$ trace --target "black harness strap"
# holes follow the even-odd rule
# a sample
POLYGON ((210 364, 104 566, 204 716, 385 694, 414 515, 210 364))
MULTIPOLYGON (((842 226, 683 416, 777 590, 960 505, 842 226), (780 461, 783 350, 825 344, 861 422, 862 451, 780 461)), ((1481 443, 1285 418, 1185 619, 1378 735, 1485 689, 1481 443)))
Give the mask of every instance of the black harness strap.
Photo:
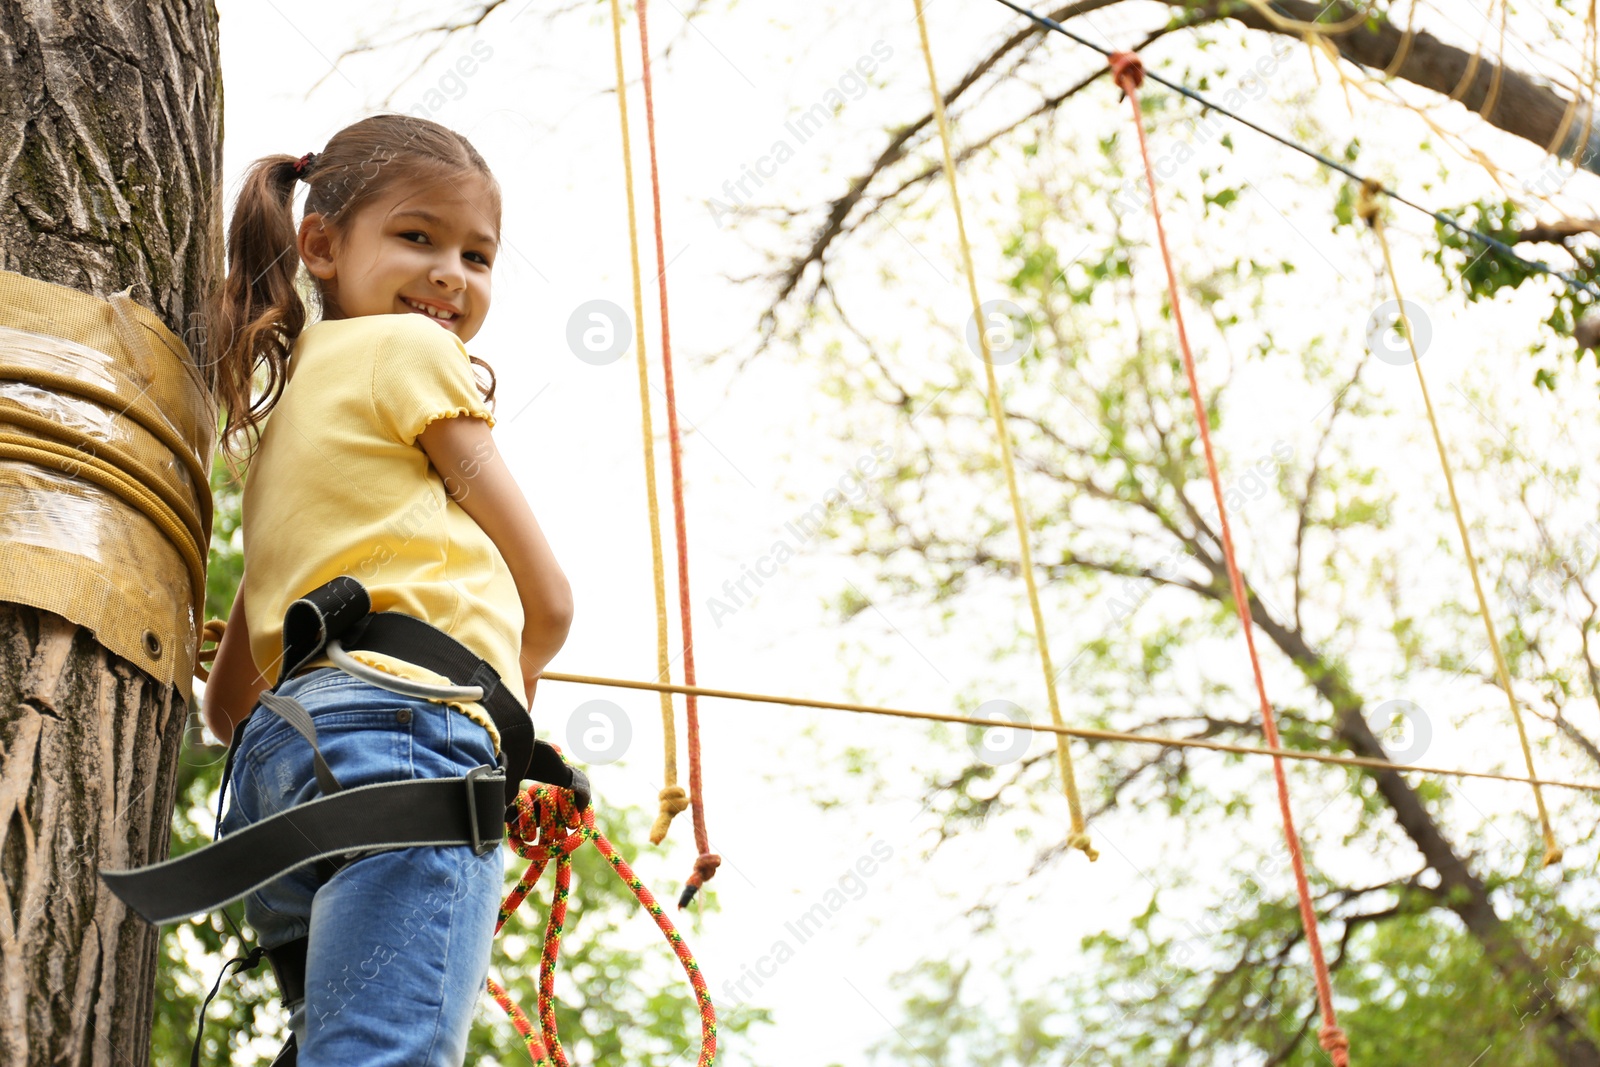
MULTIPOLYGON (((207 1009, 227 976, 229 967, 238 964, 235 974, 253 970, 264 955, 270 963, 286 1008, 303 998, 308 937, 303 936, 274 949, 264 949, 258 945, 246 953, 227 962, 203 1002, 198 1014, 196 1036, 191 1049, 190 1067, 201 1067, 201 1051, 207 1009)), ((292 1032, 286 1042, 269 1067, 296 1067, 298 1055, 297 1039, 292 1032)))
POLYGON ((530 715, 488 663, 452 637, 423 620, 398 612, 371 613, 368 593, 357 580, 341 575, 292 603, 284 614, 284 653, 280 675, 273 691, 323 652, 328 642, 336 638, 347 652, 369 651, 391 656, 446 677, 456 686, 480 686, 484 692, 479 702, 490 715, 500 736, 502 763, 506 770, 505 819, 508 823, 516 820, 514 801, 525 778, 573 790, 581 808, 588 805, 588 784, 581 774, 576 776, 551 744, 536 739, 530 715))
POLYGON ((279 989, 282 1002, 287 1008, 305 997, 305 975, 309 937, 303 936, 272 949, 266 949, 265 954, 273 970, 279 989))
MULTIPOLYGON (((458 686, 479 686, 484 690, 479 702, 489 713, 499 734, 503 765, 507 769, 505 804, 510 809, 525 777, 567 786, 568 774, 553 779, 539 776, 554 770, 550 765, 534 768, 535 739, 531 717, 489 664, 467 648, 422 619, 392 611, 368 615, 358 627, 340 637, 340 644, 347 652, 370 651, 392 656, 445 677, 458 686)), ((553 750, 544 745, 563 770, 566 765, 553 750)), ((515 810, 507 810, 505 822, 514 821, 515 810)))
POLYGON ((370 596, 360 582, 347 576, 338 576, 293 602, 286 608, 282 637, 284 652, 275 690, 321 653, 329 640, 341 637, 371 614, 370 596))
MULTIPOLYGON (((100 871, 103 880, 129 907, 152 923, 172 922, 220 907, 307 863, 316 863, 323 881, 356 851, 425 845, 470 845, 481 854, 499 842, 504 824, 517 818, 513 802, 523 775, 573 791, 581 809, 590 801, 589 785, 584 774, 566 763, 552 745, 534 741, 531 718, 487 663, 444 632, 419 619, 393 612, 372 615, 366 589, 353 579, 342 575, 292 603, 285 614, 283 667, 274 688, 262 694, 260 705, 282 716, 312 744, 319 785, 324 795, 226 836, 182 857, 128 871, 100 871), (481 685, 483 702, 501 731, 502 752, 514 774, 485 765, 462 778, 419 779, 342 789, 322 758, 310 715, 299 702, 274 692, 336 637, 353 650, 370 650, 405 660, 447 677, 455 685, 481 685)), ((234 729, 219 798, 220 814, 242 728, 234 729)))
POLYGON ((163 862, 127 872, 100 872, 107 885, 133 910, 154 924, 170 923, 226 905, 311 862, 363 849, 471 844, 480 854, 498 845, 505 828, 498 818, 486 822, 479 815, 500 813, 503 773, 486 765, 470 772, 465 778, 419 779, 351 787, 301 804, 225 836, 212 845, 163 862))
POLYGON ((286 1044, 268 1067, 297 1067, 297 1042, 295 1036, 291 1033, 286 1044))
MULTIPOLYGON (((229 960, 225 964, 216 981, 202 1003, 199 1013, 196 1037, 191 1052, 190 1067, 200 1067, 200 1052, 205 1022, 206 1010, 219 990, 222 983, 227 976, 229 967, 238 964, 235 974, 254 969, 259 963, 264 950, 258 945, 243 955, 229 960)), ((288 1065, 296 1063, 292 1053, 288 1065)), ((287 1046, 280 1055, 290 1051, 287 1046)), ((295 1043, 291 1035, 290 1046, 295 1043)))
MULTIPOLYGON (((355 579, 341 575, 293 602, 284 615, 282 667, 275 685, 260 696, 258 705, 284 718, 311 746, 321 796, 225 836, 215 838, 213 844, 177 858, 131 870, 99 872, 106 885, 136 913, 157 925, 213 910, 245 896, 286 873, 314 863, 318 886, 364 852, 416 846, 470 845, 480 856, 500 844, 505 825, 518 817, 514 802, 525 776, 572 791, 580 811, 591 802, 587 776, 567 764, 553 745, 535 738, 531 718, 488 663, 446 633, 417 618, 396 612, 372 613, 368 591, 355 579), (501 766, 483 765, 458 778, 408 780, 342 788, 321 754, 312 717, 300 702, 275 692, 336 639, 347 651, 371 651, 394 657, 448 678, 453 685, 481 687, 481 701, 501 735, 501 766)), ((303 998, 307 938, 301 938, 269 950, 258 948, 235 962, 254 967, 264 951, 273 968, 285 1006, 303 998)), ((230 740, 218 804, 220 817, 242 729, 241 723, 230 740)), ((274 1067, 292 1067, 298 1054, 293 1036, 274 1061, 274 1067)), ((198 1033, 192 1062, 198 1063, 198 1033)))

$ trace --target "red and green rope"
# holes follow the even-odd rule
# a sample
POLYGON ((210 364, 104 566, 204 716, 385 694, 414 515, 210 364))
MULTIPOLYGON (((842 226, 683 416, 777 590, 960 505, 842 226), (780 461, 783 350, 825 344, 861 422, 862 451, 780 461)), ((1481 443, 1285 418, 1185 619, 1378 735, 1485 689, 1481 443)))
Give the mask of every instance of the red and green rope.
POLYGON ((706 982, 689 948, 657 901, 614 847, 596 828, 592 807, 577 812, 570 791, 546 785, 534 785, 515 798, 519 816, 509 829, 508 841, 515 853, 531 862, 500 907, 496 931, 497 935, 536 885, 552 858, 556 865, 556 888, 551 902, 541 958, 537 1030, 504 988, 491 978, 487 983, 489 993, 508 1015, 525 1044, 535 1067, 568 1067, 556 1028, 554 978, 571 886, 571 856, 586 841, 591 841, 663 932, 684 969, 695 992, 701 1020, 701 1049, 698 1067, 710 1067, 716 1060, 716 1014, 706 982))

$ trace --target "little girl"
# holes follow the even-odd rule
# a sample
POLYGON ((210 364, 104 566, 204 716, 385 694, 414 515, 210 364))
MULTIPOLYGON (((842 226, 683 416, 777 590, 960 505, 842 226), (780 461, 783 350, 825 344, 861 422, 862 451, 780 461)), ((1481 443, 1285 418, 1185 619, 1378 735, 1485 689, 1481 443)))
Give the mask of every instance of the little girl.
MULTIPOLYGON (((227 415, 223 451, 233 458, 236 435, 255 436, 243 498, 244 572, 204 695, 204 721, 224 743, 240 728, 228 788, 234 801, 218 827, 223 836, 319 795, 310 744, 283 717, 255 707, 280 672, 284 610, 297 598, 343 574, 367 588, 373 612, 395 611, 425 619, 485 659, 526 708, 540 672, 563 644, 572 618, 571 591, 530 509, 492 443, 494 371, 464 348, 486 320, 500 233, 500 191, 483 158, 463 136, 426 119, 383 113, 345 127, 317 154, 265 157, 250 166, 230 222, 227 283, 211 315, 219 398, 227 415), (295 276, 304 264, 322 317, 309 324, 295 276), (299 181, 309 186, 303 219, 295 226, 292 201, 299 181), (251 404, 251 382, 264 364, 268 394, 251 404), (486 368, 490 384, 480 395, 471 364, 486 368)), ((462 1064, 469 1024, 485 980, 503 879, 504 847, 479 855, 466 845, 362 853, 323 882, 310 866, 286 874, 246 898, 245 915, 266 950, 305 938, 305 997, 289 1005, 300 1066, 462 1064)), ((456 777, 499 758, 499 735, 481 703, 405 696, 347 673, 321 654, 276 690, 307 708, 326 764, 343 788, 404 779, 456 777)), ((388 655, 350 651, 362 664, 416 682, 447 686, 450 679, 388 655)))

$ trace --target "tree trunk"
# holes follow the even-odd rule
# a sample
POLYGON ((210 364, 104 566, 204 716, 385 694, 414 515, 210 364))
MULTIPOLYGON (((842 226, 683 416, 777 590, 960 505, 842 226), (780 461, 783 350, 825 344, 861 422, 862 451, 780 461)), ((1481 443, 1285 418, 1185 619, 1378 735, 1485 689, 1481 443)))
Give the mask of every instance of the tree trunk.
MULTIPOLYGON (((178 693, 97 644, 91 633, 50 612, 0 602, 0 904, 0 1064, 144 1065, 148 1059, 158 931, 129 913, 96 877, 100 867, 129 868, 166 858, 178 753, 188 710, 178 693)), ((131 298, 155 311, 203 367, 204 334, 193 327, 222 266, 221 165, 222 116, 217 14, 212 0, 13 0, 0 5, 0 263, 9 270, 102 297, 131 286, 131 298)))
POLYGON ((101 296, 132 286, 131 299, 152 309, 194 350, 201 303, 222 268, 221 156, 222 105, 217 16, 213 0, 14 0, 0 6, 0 251, 4 268, 101 296))
POLYGON ((0 1063, 144 1064, 148 1057, 159 930, 130 914, 96 877, 100 865, 121 869, 165 858, 186 709, 172 686, 155 684, 142 670, 101 648, 88 631, 52 613, 0 602, 0 859, 5 907, 0 915, 0 995, 6 1019, 0 1030, 0 1063))
MULTIPOLYGON (((1423 30, 1410 35, 1386 18, 1379 17, 1350 31, 1325 35, 1344 58, 1374 71, 1386 71, 1404 48, 1395 77, 1459 101, 1491 125, 1565 157, 1572 157, 1576 148, 1578 165, 1600 174, 1600 139, 1596 135, 1592 107, 1563 98, 1548 83, 1498 62, 1491 43, 1475 62, 1473 53, 1443 41, 1423 30)), ((1285 17, 1308 22, 1322 16, 1324 21, 1338 22, 1351 16, 1350 4, 1320 0, 1277 0, 1274 6, 1285 17)), ((1253 29, 1280 33, 1260 10, 1240 4, 1228 8, 1228 16, 1253 29)))
MULTIPOLYGON (((1440 879, 1439 900, 1454 913, 1482 947, 1489 962, 1512 990, 1520 1021, 1531 1026, 1562 1067, 1600 1067, 1600 1049, 1587 1033, 1582 1019, 1560 1006, 1555 993, 1561 974, 1532 960, 1517 933, 1498 915, 1486 885, 1459 855, 1409 783, 1396 771, 1369 771, 1402 829, 1440 879)), ((1388 758, 1364 717, 1364 700, 1349 686, 1337 668, 1307 645, 1300 631, 1286 628, 1251 594, 1250 603, 1253 621, 1294 663, 1335 712, 1338 734, 1358 756, 1381 759, 1388 758)))

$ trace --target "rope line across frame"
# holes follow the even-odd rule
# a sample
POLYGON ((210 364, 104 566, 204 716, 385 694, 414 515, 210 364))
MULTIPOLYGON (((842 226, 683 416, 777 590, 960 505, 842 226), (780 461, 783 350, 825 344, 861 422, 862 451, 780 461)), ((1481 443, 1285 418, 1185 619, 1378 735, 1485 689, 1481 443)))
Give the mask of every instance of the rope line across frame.
POLYGON ((773 704, 952 723, 992 729, 999 728, 1058 734, 1082 740, 1189 748, 1252 756, 1272 756, 1316 763, 1393 772, 1479 779, 1600 793, 1600 783, 1526 777, 1492 772, 1409 763, 1397 763, 1381 759, 1306 750, 1241 745, 1195 738, 1183 738, 1025 721, 1018 722, 947 713, 705 687, 690 687, 668 683, 546 671, 541 677, 553 682, 677 693, 692 693, 698 697, 773 704))

